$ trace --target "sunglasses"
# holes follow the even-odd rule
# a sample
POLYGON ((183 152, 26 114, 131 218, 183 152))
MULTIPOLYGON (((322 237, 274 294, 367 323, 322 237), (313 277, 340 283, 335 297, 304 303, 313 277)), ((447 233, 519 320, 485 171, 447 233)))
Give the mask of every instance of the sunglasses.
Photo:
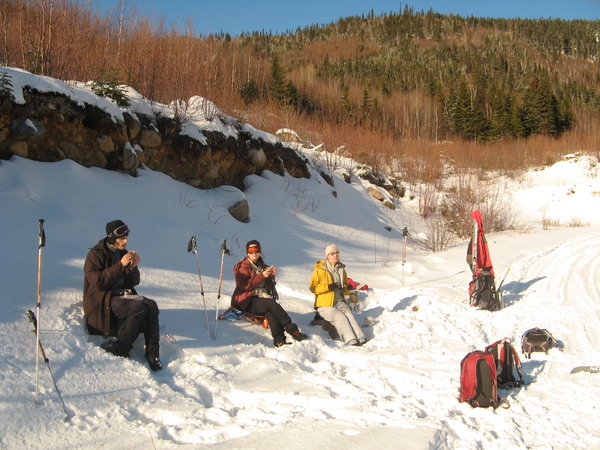
POLYGON ((130 231, 127 225, 122 225, 114 230, 110 235, 115 237, 120 238, 128 236, 128 235, 130 231))
POLYGON ((249 254, 261 253, 261 249, 259 247, 255 247, 253 248, 249 248, 247 251, 248 255, 249 254))
POLYGON ((329 255, 339 255, 339 251, 334 251, 336 252, 330 252, 329 255))

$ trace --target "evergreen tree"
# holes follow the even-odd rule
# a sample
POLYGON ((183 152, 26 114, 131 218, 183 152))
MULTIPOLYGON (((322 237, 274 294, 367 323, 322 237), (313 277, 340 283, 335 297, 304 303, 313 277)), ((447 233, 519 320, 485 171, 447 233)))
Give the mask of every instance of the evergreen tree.
POLYGON ((466 80, 463 78, 460 82, 458 88, 451 96, 449 101, 448 118, 454 132, 461 137, 468 139, 486 139, 489 128, 489 123, 485 116, 481 107, 472 97, 466 80))
POLYGON ((349 87, 342 79, 341 88, 341 97, 342 119, 346 119, 354 117, 352 104, 351 103, 349 91, 349 87))
POLYGON ((545 134, 557 136, 565 130, 565 121, 561 116, 558 101, 551 86, 547 73, 541 73, 532 80, 524 96, 523 107, 525 113, 526 121, 525 125, 530 134, 545 134))
POLYGON ((112 68, 101 75, 100 79, 92 82, 91 87, 92 91, 97 95, 113 100, 118 105, 122 107, 126 107, 130 104, 123 81, 119 78, 117 69, 112 68))
POLYGON ((361 103, 360 111, 361 117, 360 115, 361 122, 362 122, 366 121, 369 117, 371 112, 371 100, 367 89, 365 88, 363 92, 363 95, 361 103))
POLYGON ((258 86, 254 80, 250 80, 244 84, 240 90, 240 95, 245 104, 249 105, 253 103, 258 99, 260 95, 260 91, 258 86))
POLYGON ((12 83, 10 75, 6 72, 0 70, 0 100, 7 99, 13 101, 14 97, 12 91, 12 83))
POLYGON ((277 55, 273 55, 271 63, 271 79, 269 85, 269 93, 272 99, 281 104, 285 104, 288 98, 288 87, 286 84, 285 77, 283 69, 280 64, 279 59, 277 55))

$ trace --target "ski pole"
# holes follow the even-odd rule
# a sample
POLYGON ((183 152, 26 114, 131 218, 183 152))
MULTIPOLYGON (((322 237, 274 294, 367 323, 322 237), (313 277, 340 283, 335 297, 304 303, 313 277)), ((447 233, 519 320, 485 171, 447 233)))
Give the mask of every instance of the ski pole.
POLYGON ((188 244, 187 251, 195 254, 196 259, 198 276, 199 276, 200 290, 203 302, 207 331, 210 332, 208 315, 204 293, 202 277, 201 276, 200 265, 198 253, 196 237, 192 236, 188 244))
POLYGON ((500 285, 498 286, 497 291, 500 291, 505 280, 510 270, 510 267, 509 267, 506 272, 502 280, 501 281, 500 285))
POLYGON ((472 251, 471 258, 471 262, 472 272, 475 273, 477 269, 477 263, 478 263, 477 259, 478 255, 477 256, 478 248, 478 228, 477 221, 473 220, 472 236, 471 239, 472 244, 471 251, 472 251))
MULTIPOLYGON (((40 318, 41 300, 41 279, 42 257, 42 249, 45 245, 44 219, 39 219, 38 246, 38 263, 37 286, 37 300, 36 305, 37 317, 40 318)), ((37 350, 38 346, 41 346, 40 339, 40 327, 37 327, 37 321, 35 329, 36 335, 36 391, 35 395, 36 403, 38 403, 39 368, 39 351, 37 350)))
POLYGON ((218 318, 219 302, 221 291, 223 276, 224 258, 225 254, 229 255, 230 253, 226 245, 226 239, 223 239, 221 246, 221 260, 220 269, 219 282, 217 300, 216 308, 215 325, 213 340, 216 339, 217 329, 218 318))
POLYGON ((407 227, 404 227, 403 231, 402 232, 403 237, 402 252, 402 282, 404 285, 404 266, 406 262, 406 255, 407 237, 409 233, 407 227))
MULTIPOLYGON (((44 349, 40 340, 37 338, 37 347, 38 351, 36 353, 41 353, 53 383, 54 387, 61 402, 65 416, 65 420, 68 420, 70 417, 65 403, 63 399, 54 377, 51 369, 49 365, 49 360, 46 355, 44 349)), ((29 310, 25 313, 33 327, 33 332, 39 337, 39 330, 38 321, 33 311, 29 310)), ((37 401, 37 379, 36 381, 36 403, 37 401)))
MULTIPOLYGON (((478 246, 478 237, 479 237, 477 221, 473 215, 475 212, 474 210, 470 215, 473 220, 472 224, 471 247, 471 257, 470 266, 472 271, 473 277, 473 282, 475 282, 477 275, 477 268, 478 262, 477 258, 478 246)), ((477 306, 477 300, 475 296, 471 295, 469 301, 471 306, 477 306)))

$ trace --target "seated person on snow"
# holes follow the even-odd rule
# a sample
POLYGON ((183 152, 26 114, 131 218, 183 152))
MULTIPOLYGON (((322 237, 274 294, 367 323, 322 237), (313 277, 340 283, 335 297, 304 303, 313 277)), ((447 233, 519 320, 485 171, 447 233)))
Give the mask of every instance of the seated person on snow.
POLYGON ((246 245, 247 256, 236 263, 233 269, 236 285, 231 301, 231 306, 240 310, 249 312, 255 315, 263 316, 268 319, 275 347, 280 347, 287 344, 284 331, 288 332, 294 340, 301 341, 309 337, 302 333, 283 308, 277 301, 278 295, 275 286, 275 275, 277 271, 275 267, 266 265, 261 255, 261 247, 259 241, 251 240, 246 245))
POLYGON ((309 288, 311 292, 315 294, 315 308, 320 316, 326 321, 331 323, 335 328, 341 340, 348 345, 362 346, 367 340, 360 326, 357 322, 348 303, 357 304, 357 298, 350 299, 351 294, 347 286, 347 276, 344 264, 340 262, 339 250, 335 244, 327 246, 325 253, 327 259, 316 261, 309 288))
POLYGON ((84 315, 89 334, 101 334, 105 336, 117 336, 117 341, 108 340, 100 347, 116 356, 127 357, 139 333, 143 331, 145 339, 145 356, 152 371, 156 371, 162 368, 159 356, 159 340, 160 336, 158 316, 160 312, 155 301, 138 295, 134 288, 140 281, 140 273, 138 267, 140 259, 136 252, 127 251, 126 247, 130 229, 120 220, 113 220, 106 225, 106 237, 102 239, 89 251, 84 264, 84 280, 83 297, 84 315))

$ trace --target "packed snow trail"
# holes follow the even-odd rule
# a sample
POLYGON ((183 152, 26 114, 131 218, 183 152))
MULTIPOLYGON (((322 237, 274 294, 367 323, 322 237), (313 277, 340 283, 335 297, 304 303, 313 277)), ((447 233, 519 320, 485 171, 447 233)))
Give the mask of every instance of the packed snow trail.
POLYGON ((526 292, 508 295, 514 306, 518 306, 524 320, 534 318, 540 328, 548 328, 560 341, 568 342, 564 353, 578 355, 584 364, 588 358, 593 360, 588 363, 594 363, 593 359, 598 357, 600 349, 600 301, 600 289, 598 285, 600 278, 600 233, 582 236, 560 244, 540 254, 533 255, 519 263, 521 285, 530 285, 526 292))

